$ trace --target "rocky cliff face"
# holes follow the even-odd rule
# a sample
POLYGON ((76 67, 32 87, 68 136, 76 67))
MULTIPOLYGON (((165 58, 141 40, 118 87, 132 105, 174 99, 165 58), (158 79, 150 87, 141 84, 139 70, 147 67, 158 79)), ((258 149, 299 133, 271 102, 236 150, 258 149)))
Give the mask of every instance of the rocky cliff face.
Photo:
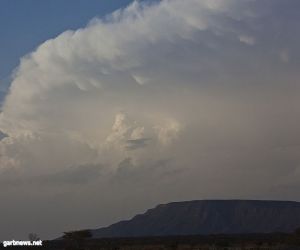
POLYGON ((159 205, 143 214, 136 216, 130 220, 126 221, 122 221, 105 228, 102 228, 92 231, 94 237, 123 237, 146 236, 186 235, 206 234, 231 234, 254 233, 283 232, 290 232, 300 227, 300 202, 278 201, 233 200, 200 200, 198 201, 175 202, 167 204, 159 205))

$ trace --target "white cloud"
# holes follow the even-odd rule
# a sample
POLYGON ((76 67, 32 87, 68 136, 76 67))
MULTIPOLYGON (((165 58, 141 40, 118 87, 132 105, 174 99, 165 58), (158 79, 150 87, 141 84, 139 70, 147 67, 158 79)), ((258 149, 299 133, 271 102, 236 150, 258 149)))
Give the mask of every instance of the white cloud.
POLYGON ((244 43, 248 45, 255 45, 256 41, 254 37, 246 35, 240 35, 239 38, 240 42, 244 43))
MULTIPOLYGON (((0 192, 0 199, 5 202, 29 193, 37 200, 49 200, 55 205, 53 210, 66 216, 64 224, 41 214, 45 207, 42 202, 37 205, 41 218, 49 218, 43 225, 54 225, 45 234, 57 232, 57 228, 67 230, 64 225, 74 226, 74 218, 78 218, 76 227, 97 227, 94 217, 104 213, 103 223, 108 223, 162 201, 204 198, 283 198, 272 192, 278 183, 287 183, 299 165, 300 136, 298 69, 297 59, 299 54, 297 29, 300 21, 287 22, 294 15, 285 16, 276 3, 282 0, 268 0, 266 5, 257 0, 188 0, 166 0, 155 4, 146 4, 135 2, 127 8, 116 12, 102 20, 94 19, 87 27, 74 31, 68 31, 42 44, 33 52, 23 58, 15 74, 0 116, 0 130, 9 136, 0 140, 0 163, 2 176, 11 176, 21 183, 8 193, 0 192), (293 54, 293 65, 278 63, 278 54, 286 46, 293 54), (282 33, 283 40, 273 39, 278 27, 286 22, 290 24, 282 33), (85 208, 91 196, 99 198, 93 204, 93 208, 85 208), (76 176, 76 187, 72 187, 69 176, 76 176), (84 208, 88 210, 86 216, 78 216, 84 208), (40 177, 48 184, 33 180, 40 177), (122 212, 113 209, 122 207, 122 212), (69 185, 61 184, 65 179, 69 185), (71 209, 74 216, 68 216, 71 209)), ((288 196, 299 200, 299 192, 292 188, 288 196)), ((289 55, 282 52, 280 56, 283 61, 288 61, 289 55)), ((16 217, 12 216, 3 225, 8 225, 16 217)), ((24 199, 14 199, 24 205, 24 199)), ((28 201, 27 212, 33 206, 28 201)))

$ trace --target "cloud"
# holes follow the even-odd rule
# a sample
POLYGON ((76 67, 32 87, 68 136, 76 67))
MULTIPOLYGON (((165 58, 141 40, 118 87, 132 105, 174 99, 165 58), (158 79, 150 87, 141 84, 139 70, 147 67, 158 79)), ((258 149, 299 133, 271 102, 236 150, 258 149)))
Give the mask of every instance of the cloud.
POLYGON ((66 168, 65 169, 54 172, 47 173, 40 175, 39 174, 25 177, 24 175, 19 175, 18 172, 12 169, 7 169, 1 176, 1 186, 5 187, 9 186, 10 188, 16 186, 22 186, 31 185, 36 187, 43 186, 48 186, 57 187, 61 188, 67 185, 82 185, 87 183, 98 179, 101 173, 102 165, 84 165, 82 166, 78 166, 66 168))
MULTIPOLYGON (((3 222, 3 228, 19 219, 19 214, 26 214, 23 225, 31 225, 30 217, 39 218, 43 221, 38 228, 45 237, 69 229, 97 227, 128 216, 161 202, 205 198, 260 198, 283 199, 288 196, 292 199, 300 199, 300 194, 295 187, 281 193, 274 192, 278 187, 294 185, 294 173, 298 173, 300 163, 299 152, 300 147, 299 88, 299 36, 297 32, 300 22, 296 9, 300 7, 295 1, 269 0, 265 1, 251 0, 207 0, 171 1, 165 0, 158 3, 141 3, 136 1, 123 10, 119 10, 102 19, 94 19, 83 29, 66 31, 57 37, 44 42, 34 51, 23 58, 15 72, 0 115, 0 130, 5 134, 0 141, 0 180, 3 187, 0 198, 6 204, 13 204, 16 208, 24 205, 24 211, 12 210, 3 222), (45 204, 53 204, 50 213, 45 204), (289 59, 292 50, 293 60, 289 59)), ((16 233, 21 237, 27 229, 20 227, 16 233)), ((18 237, 6 231, 2 237, 18 237)))
POLYGON ((247 35, 240 35, 239 38, 240 42, 244 43, 248 45, 254 45, 256 42, 255 38, 247 35))
POLYGON ((97 165, 83 165, 85 166, 80 166, 72 167, 62 170, 62 171, 47 175, 37 177, 36 180, 39 184, 46 185, 47 185, 47 183, 54 185, 53 184, 59 185, 72 184, 84 184, 88 182, 96 179, 99 177, 101 170, 101 166, 97 165))
POLYGON ((135 139, 127 140, 126 143, 127 143, 126 148, 130 150, 134 150, 139 148, 143 148, 143 147, 147 146, 147 142, 151 139, 147 138, 141 138, 139 139, 135 139))
POLYGON ((285 50, 280 51, 279 55, 281 60, 283 61, 281 62, 288 63, 290 60, 290 54, 288 50, 284 49, 285 50))
POLYGON ((6 137, 7 137, 6 133, 5 135, 1 130, 0 133, 0 141, 6 137))

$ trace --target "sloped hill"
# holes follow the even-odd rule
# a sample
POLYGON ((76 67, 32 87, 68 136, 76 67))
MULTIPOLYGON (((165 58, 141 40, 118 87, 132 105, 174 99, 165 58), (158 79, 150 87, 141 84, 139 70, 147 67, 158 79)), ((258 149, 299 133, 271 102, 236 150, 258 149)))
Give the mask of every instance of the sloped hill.
POLYGON ((167 204, 159 205, 143 214, 138 215, 127 221, 122 221, 108 227, 97 229, 92 231, 94 237, 98 238, 105 237, 130 237, 153 236, 181 235, 212 234, 233 234, 256 233, 283 232, 291 232, 300 227, 300 202, 280 201, 240 200, 199 200, 195 201, 175 202, 167 204))

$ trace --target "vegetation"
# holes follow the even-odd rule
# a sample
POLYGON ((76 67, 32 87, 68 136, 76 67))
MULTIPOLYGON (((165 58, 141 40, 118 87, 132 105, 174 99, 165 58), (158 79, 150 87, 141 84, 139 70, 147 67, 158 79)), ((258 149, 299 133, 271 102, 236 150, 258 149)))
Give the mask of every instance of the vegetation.
POLYGON ((63 238, 66 239, 80 240, 90 238, 92 237, 92 235, 90 231, 91 230, 81 230, 79 231, 74 231, 68 232, 64 232, 64 234, 63 238))
POLYGON ((40 240, 39 236, 35 233, 31 233, 28 235, 28 239, 31 241, 36 241, 40 240))
POLYGON ((232 249, 236 250, 249 249, 263 250, 300 249, 300 228, 291 233, 279 233, 257 234, 225 235, 204 235, 178 236, 131 238, 113 238, 91 239, 91 232, 87 230, 68 232, 64 233, 63 239, 59 240, 44 242, 42 249, 52 250, 56 249, 61 250, 138 250, 202 250, 212 250, 210 249, 218 250, 225 249, 227 250, 232 249))
POLYGON ((90 230, 82 230, 78 231, 64 232, 63 239, 67 240, 66 241, 66 245, 64 249, 69 250, 77 250, 84 249, 85 241, 85 240, 91 238, 92 236, 92 232, 91 234, 90 230))

